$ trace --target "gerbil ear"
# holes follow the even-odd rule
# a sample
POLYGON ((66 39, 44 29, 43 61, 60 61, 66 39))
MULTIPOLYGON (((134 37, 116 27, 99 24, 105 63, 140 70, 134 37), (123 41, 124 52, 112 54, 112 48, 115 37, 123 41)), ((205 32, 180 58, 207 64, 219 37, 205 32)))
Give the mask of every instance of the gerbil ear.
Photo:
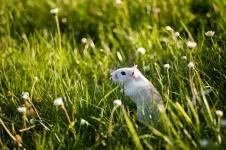
POLYGON ((139 65, 135 65, 131 68, 133 69, 137 69, 137 66, 139 65))
POLYGON ((131 77, 136 78, 137 78, 138 74, 137 73, 138 69, 137 68, 138 65, 134 65, 132 68, 131 74, 130 72, 131 77))

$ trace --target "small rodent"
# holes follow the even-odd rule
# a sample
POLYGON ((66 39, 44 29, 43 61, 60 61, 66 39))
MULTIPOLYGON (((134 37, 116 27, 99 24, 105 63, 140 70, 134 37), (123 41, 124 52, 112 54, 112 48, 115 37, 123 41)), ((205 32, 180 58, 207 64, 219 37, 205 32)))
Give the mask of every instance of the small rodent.
POLYGON ((137 107, 137 114, 139 121, 146 123, 148 123, 152 120, 155 124, 156 123, 158 119, 158 110, 157 105, 162 103, 162 99, 160 94, 159 93, 149 80, 143 76, 141 72, 137 69, 137 65, 134 66, 130 68, 124 68, 118 69, 112 72, 111 74, 113 81, 124 84, 123 85, 123 91, 120 91, 126 94, 125 95, 129 96, 134 103, 136 103, 137 107))

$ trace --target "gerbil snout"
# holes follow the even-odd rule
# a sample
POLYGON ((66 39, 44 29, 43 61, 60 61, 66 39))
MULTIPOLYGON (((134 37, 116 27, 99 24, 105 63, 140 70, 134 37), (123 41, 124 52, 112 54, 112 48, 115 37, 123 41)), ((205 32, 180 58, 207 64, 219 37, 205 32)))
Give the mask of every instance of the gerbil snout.
POLYGON ((113 77, 113 80, 118 80, 118 76, 115 72, 112 77, 113 77))
POLYGON ((117 79, 118 79, 118 78, 117 74, 114 74, 114 78, 117 79))
POLYGON ((115 80, 113 81, 118 80, 118 76, 117 73, 113 72, 111 73, 112 79, 115 80))

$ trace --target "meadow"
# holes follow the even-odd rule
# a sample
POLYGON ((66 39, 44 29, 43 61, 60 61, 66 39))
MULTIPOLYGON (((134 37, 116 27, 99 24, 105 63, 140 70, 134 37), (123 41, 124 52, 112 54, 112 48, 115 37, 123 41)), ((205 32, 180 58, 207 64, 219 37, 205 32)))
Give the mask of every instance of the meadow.
POLYGON ((55 149, 181 149, 224 149, 226 145, 226 119, 224 115, 226 108, 226 37, 226 2, 221 0, 93 0, 0 0, 0 149, 55 149), (120 86, 112 82, 110 73, 116 69, 124 67, 131 67, 135 64, 139 65, 138 69, 154 84, 162 96, 164 107, 159 108, 159 119, 157 125, 147 125, 143 131, 138 128, 137 118, 135 114, 136 106, 129 98, 120 93, 120 86), (122 105, 114 103, 116 100, 122 100, 122 105))

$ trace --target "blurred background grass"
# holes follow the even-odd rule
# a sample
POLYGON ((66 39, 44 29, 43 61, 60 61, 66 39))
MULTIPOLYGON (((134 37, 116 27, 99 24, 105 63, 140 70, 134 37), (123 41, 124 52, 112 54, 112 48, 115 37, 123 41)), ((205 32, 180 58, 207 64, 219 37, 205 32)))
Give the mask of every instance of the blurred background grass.
MULTIPOLYGON (((226 3, 220 0, 158 0, 146 0, 128 1, 124 0, 119 4, 112 0, 55 0, 42 0, 38 1, 28 0, 0 0, 0 78, 1 94, 0 109, 1 117, 10 129, 13 122, 16 132, 23 127, 21 116, 17 111, 17 107, 21 106, 24 101, 21 97, 21 92, 28 91, 32 95, 31 99, 39 111, 46 124, 51 128, 51 132, 44 132, 41 125, 37 125, 35 130, 23 135, 23 140, 26 148, 49 149, 95 148, 100 149, 134 149, 129 130, 125 126, 121 110, 117 112, 117 117, 115 117, 115 131, 112 137, 107 136, 107 131, 111 109, 113 108, 112 101, 117 98, 121 99, 132 111, 136 108, 128 98, 121 95, 118 90, 110 91, 117 86, 111 83, 109 73, 114 69, 138 64, 139 68, 144 75, 153 82, 162 94, 164 101, 170 100, 168 111, 170 112, 163 125, 159 130, 166 136, 161 136, 152 130, 148 130, 138 135, 146 138, 141 139, 143 145, 147 148, 185 149, 191 147, 198 148, 200 139, 207 138, 210 142, 210 147, 222 148, 217 139, 218 132, 215 128, 216 122, 208 120, 206 110, 201 107, 193 113, 199 116, 200 124, 196 122, 195 117, 191 112, 192 107, 188 103, 188 99, 192 96, 189 81, 190 80, 187 65, 189 61, 194 61, 197 70, 192 74, 197 91, 204 90, 206 85, 212 87, 213 92, 207 96, 212 115, 215 115, 215 109, 225 110, 226 103, 225 99, 226 95, 225 91, 226 83, 225 25, 226 3), (73 121, 76 117, 78 121, 82 118, 88 120, 93 127, 81 127, 79 123, 75 124, 75 129, 79 132, 75 140, 67 128, 67 121, 63 113, 53 107, 53 101, 58 97, 63 97, 65 105, 73 121), (58 16, 62 38, 62 49, 59 51, 56 23, 54 17, 49 11, 54 8, 59 8, 58 16), (176 102, 180 103, 192 121, 192 127, 184 118, 176 115, 181 113, 176 102), (182 38, 175 38, 172 33, 166 30, 165 26, 171 26, 174 30, 179 32, 182 38), (188 40, 196 41, 199 45, 193 50, 189 50, 186 44, 188 40), (216 33, 213 38, 206 37, 205 32, 213 29, 216 33), (147 52, 143 55, 137 52, 138 47, 144 47, 147 52), (171 66, 168 73, 162 65, 167 63, 171 66), (34 77, 39 77, 39 82, 34 81, 34 77), (181 59, 185 54, 189 60, 181 59), (84 37, 87 42, 81 42, 84 37), (167 137, 173 144, 167 142, 167 137)), ((6 146, 15 147, 1 127, 1 139, 6 146)), ((225 132, 225 128, 221 133, 222 139, 225 132)))

